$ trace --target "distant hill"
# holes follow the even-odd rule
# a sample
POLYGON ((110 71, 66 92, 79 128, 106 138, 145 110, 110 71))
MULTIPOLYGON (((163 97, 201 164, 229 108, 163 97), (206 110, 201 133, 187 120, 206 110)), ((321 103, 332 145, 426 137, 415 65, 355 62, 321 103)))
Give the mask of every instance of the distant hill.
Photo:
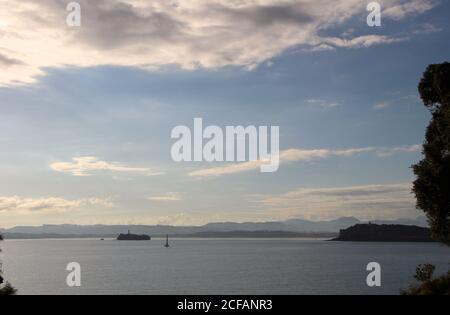
POLYGON ((284 223, 300 231, 318 232, 322 232, 326 231, 331 232, 336 232, 342 229, 353 225, 362 222, 354 217, 343 217, 338 219, 329 221, 312 221, 300 219, 293 219, 284 221, 284 223))
MULTIPOLYGON (((364 222, 352 217, 345 217, 334 220, 328 221, 312 221, 301 219, 293 219, 284 221, 262 222, 246 222, 242 223, 228 222, 211 223, 200 226, 180 226, 158 225, 71 225, 67 224, 57 225, 27 226, 20 226, 7 229, 0 229, 0 233, 4 234, 5 238, 62 238, 93 237, 114 237, 129 230, 136 234, 144 234, 152 236, 179 235, 185 235, 208 232, 232 232, 241 231, 245 232, 262 231, 292 232, 297 233, 337 233, 342 229, 364 222)), ((423 216, 414 220, 406 219, 401 219, 393 221, 373 221, 373 223, 386 224, 399 224, 414 225, 426 227, 427 223, 423 216)))
POLYGON ((315 233, 299 232, 277 231, 228 231, 226 232, 201 232, 190 234, 173 235, 176 237, 214 238, 303 238, 327 238, 336 236, 336 233, 330 232, 319 232, 315 233))
POLYGON ((431 242, 435 241, 431 237, 431 232, 429 228, 414 226, 403 225, 371 224, 356 224, 356 225, 340 231, 339 236, 333 241, 350 241, 373 242, 431 242))

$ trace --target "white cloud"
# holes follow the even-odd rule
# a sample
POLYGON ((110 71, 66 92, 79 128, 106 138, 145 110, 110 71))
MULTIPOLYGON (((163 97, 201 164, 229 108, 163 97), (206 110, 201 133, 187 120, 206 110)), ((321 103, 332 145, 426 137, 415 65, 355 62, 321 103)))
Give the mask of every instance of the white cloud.
POLYGON ((256 202, 260 204, 267 212, 284 217, 302 217, 310 219, 333 219, 348 216, 356 216, 361 219, 365 220, 384 219, 394 219, 402 217, 417 217, 417 212, 415 209, 415 199, 411 192, 411 184, 407 183, 400 184, 387 184, 334 187, 300 188, 283 194, 270 196, 260 196, 256 202))
POLYGON ((440 0, 430 0, 426 1, 422 0, 410 0, 405 2, 394 4, 385 8, 382 12, 382 16, 395 20, 400 20, 408 16, 412 16, 417 15, 423 13, 432 9, 439 4, 440 0))
POLYGON ((248 161, 250 162, 236 163, 230 164, 223 166, 219 167, 215 167, 197 170, 189 172, 188 175, 189 176, 198 178, 213 177, 238 173, 259 169, 264 162, 260 161, 248 161))
POLYGON ((307 102, 306 103, 310 105, 320 107, 326 109, 327 109, 339 106, 339 103, 337 102, 332 102, 323 100, 315 99, 309 99, 305 101, 307 102))
POLYGON ((150 201, 166 202, 177 201, 181 201, 183 197, 183 195, 182 193, 174 192, 169 192, 167 193, 162 195, 147 197, 146 199, 150 201))
POLYGON ((377 156, 382 157, 388 157, 398 153, 405 153, 420 152, 422 148, 422 145, 417 144, 415 145, 403 146, 392 148, 382 148, 378 150, 377 151, 377 156))
POLYGON ((404 96, 392 99, 382 101, 375 104, 372 108, 372 109, 377 110, 379 110, 387 108, 394 106, 411 103, 416 103, 419 101, 419 97, 415 95, 406 95, 408 96, 404 96))
MULTIPOLYGON (((345 48, 360 48, 380 44, 387 44, 402 40, 394 36, 376 35, 365 35, 354 37, 321 37, 323 31, 340 25, 354 17, 367 15, 365 2, 358 0, 280 0, 243 0, 239 1, 219 0, 157 0, 153 1, 137 0, 78 0, 82 9, 82 27, 70 27, 66 26, 66 0, 2 0, 0 4, 0 38, 0 68, 7 71, 0 71, 0 85, 33 82, 38 75, 44 74, 44 68, 49 67, 114 65, 139 67, 145 69, 155 69, 164 65, 177 65, 185 69, 207 68, 212 69, 230 65, 252 69, 291 48, 301 46, 314 50, 345 48)), ((397 20, 427 11, 437 5, 437 1, 431 0, 412 1, 406 0, 393 0, 383 4, 385 17, 397 20)))
POLYGON ((61 172, 68 173, 74 176, 91 176, 93 172, 104 171, 117 172, 136 173, 148 176, 152 176, 164 174, 161 172, 155 172, 148 168, 138 167, 132 167, 124 165, 119 163, 113 162, 100 161, 97 157, 86 156, 84 157, 74 157, 72 162, 56 162, 51 164, 50 166, 53 170, 61 172))
MULTIPOLYGON (((148 224, 165 225, 186 226, 199 224, 199 223, 198 219, 194 219, 189 215, 185 213, 178 213, 170 215, 153 218, 150 218, 147 220, 148 224)), ((203 224, 207 222, 206 221, 201 221, 203 224)), ((203 219, 204 220, 204 216, 203 219)))
POLYGON ((349 39, 350 38, 330 37, 316 37, 314 41, 315 45, 328 47, 343 48, 354 48, 352 49, 361 48, 366 48, 374 45, 385 44, 389 44, 404 41, 408 39, 405 37, 393 37, 382 35, 362 35, 364 36, 359 36, 349 39))
MULTIPOLYGON (((328 158, 333 156, 342 157, 348 157, 364 153, 374 153, 380 157, 386 157, 398 153, 407 153, 420 151, 421 145, 412 145, 410 146, 402 146, 389 148, 377 147, 368 147, 344 149, 340 150, 322 149, 292 149, 282 150, 279 157, 282 164, 287 163, 313 161, 328 158)), ((268 163, 264 161, 248 161, 250 162, 234 163, 222 166, 196 170, 188 173, 189 176, 200 178, 219 176, 232 174, 255 170, 259 169, 261 165, 268 163)))
POLYGON ((69 200, 57 197, 41 198, 25 198, 17 196, 0 196, 0 212, 8 212, 31 213, 54 212, 64 212, 70 210, 78 209, 84 207, 100 207, 107 208, 115 206, 110 199, 94 198, 87 198, 75 200, 69 200))
POLYGON ((443 28, 436 27, 436 26, 430 23, 425 23, 421 25, 415 30, 411 32, 415 35, 425 35, 438 32, 443 31, 443 28))

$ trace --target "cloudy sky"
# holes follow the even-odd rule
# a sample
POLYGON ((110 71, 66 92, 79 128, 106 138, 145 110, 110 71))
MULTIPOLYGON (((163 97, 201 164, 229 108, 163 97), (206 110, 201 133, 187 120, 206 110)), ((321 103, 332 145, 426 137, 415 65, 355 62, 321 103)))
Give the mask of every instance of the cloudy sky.
POLYGON ((304 218, 316 220, 352 216, 362 219, 388 219, 418 216, 410 190, 413 177, 409 166, 421 159, 420 146, 430 115, 420 103, 416 86, 427 64, 448 60, 450 49, 450 2, 442 0, 381 0, 382 26, 373 28, 367 25, 366 1, 356 0, 152 0, 81 0, 81 27, 71 27, 66 24, 68 0, 1 0, 0 9, 0 227, 62 223, 85 224, 201 224, 214 221, 259 221, 304 218), (194 117, 202 117, 204 125, 280 126, 280 169, 274 173, 261 173, 255 163, 174 162, 171 158, 171 130, 178 125, 192 126, 194 117))

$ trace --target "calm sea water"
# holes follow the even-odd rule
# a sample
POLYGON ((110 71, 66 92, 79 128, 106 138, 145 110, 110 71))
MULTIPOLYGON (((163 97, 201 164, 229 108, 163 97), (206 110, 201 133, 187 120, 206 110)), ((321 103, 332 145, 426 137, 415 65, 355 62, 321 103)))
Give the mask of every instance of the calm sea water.
POLYGON ((157 239, 147 242, 122 242, 111 240, 10 240, 1 243, 4 251, 2 258, 7 279, 16 286, 21 294, 398 294, 400 289, 414 283, 413 276, 418 263, 432 263, 438 266, 437 273, 444 273, 450 266, 450 249, 438 244, 420 243, 364 243, 330 242, 319 240, 289 239, 173 239, 170 248, 163 248, 164 240, 157 239), (382 267, 382 287, 370 288, 366 286, 366 265, 373 261, 380 263, 382 267), (65 268, 69 262, 79 262, 82 268, 82 286, 78 288, 68 288, 65 280, 68 273, 65 268))

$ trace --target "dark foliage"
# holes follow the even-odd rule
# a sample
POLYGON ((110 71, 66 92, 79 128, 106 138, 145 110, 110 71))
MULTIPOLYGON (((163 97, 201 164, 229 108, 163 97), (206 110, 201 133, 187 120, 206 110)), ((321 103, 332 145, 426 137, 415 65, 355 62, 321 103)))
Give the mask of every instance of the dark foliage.
POLYGON ((421 284, 415 287, 411 287, 408 289, 401 292, 402 295, 450 295, 450 271, 445 275, 433 279, 434 266, 427 264, 425 265, 421 265, 416 269, 416 273, 415 278, 421 282, 421 284))
MULTIPOLYGON (((12 287, 10 283, 6 282, 5 286, 4 284, 3 286, 4 281, 1 261, 0 264, 0 296, 3 295, 13 295, 18 291, 12 287)), ((1 234, 0 237, 0 241, 3 240, 3 236, 1 234)), ((1 248, 0 251, 1 253, 1 248)))
POLYGON ((0 296, 5 295, 12 295, 16 294, 17 290, 10 285, 12 284, 6 283, 6 285, 0 288, 0 296))
POLYGON ((419 85, 418 89, 424 104, 432 112, 432 118, 426 132, 423 148, 424 159, 412 167, 416 177, 413 188, 417 201, 417 207, 425 212, 429 221, 433 237, 438 240, 450 246, 450 63, 446 63, 432 65, 428 66, 419 85))
MULTIPOLYGON (((417 164, 412 166, 416 179, 413 184, 413 191, 416 196, 417 202, 416 206, 425 212, 429 221, 433 237, 450 247, 450 63, 445 63, 429 65, 423 75, 418 87, 420 95, 425 106, 430 110, 432 117, 426 132, 423 147, 424 159, 417 164)), ((404 295, 450 295, 450 271, 445 275, 433 279, 435 266, 427 264, 417 266, 415 277, 421 284, 400 292, 404 295)))
POLYGON ((416 273, 414 277, 417 280, 423 282, 430 281, 433 276, 435 270, 435 266, 430 264, 426 264, 422 265, 419 265, 416 269, 416 273))
POLYGON ((427 107, 434 111, 443 104, 450 102, 450 80, 449 82, 450 74, 450 63, 446 62, 439 64, 435 64, 429 65, 424 73, 422 78, 419 84, 418 89, 423 102, 427 107))

